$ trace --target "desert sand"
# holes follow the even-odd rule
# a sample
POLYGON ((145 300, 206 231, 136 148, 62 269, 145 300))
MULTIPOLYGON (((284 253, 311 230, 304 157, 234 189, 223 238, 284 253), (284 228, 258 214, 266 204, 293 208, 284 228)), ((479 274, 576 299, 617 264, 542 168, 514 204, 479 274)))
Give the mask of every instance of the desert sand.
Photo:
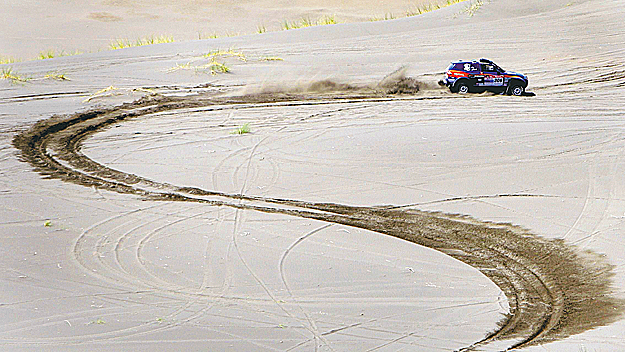
MULTIPOLYGON (((27 81, 0 80, 2 214, 0 218, 0 349, 10 351, 169 351, 173 350, 258 351, 619 351, 625 349, 623 310, 625 295, 625 190, 622 186, 625 101, 625 46, 624 1, 492 1, 460 3, 422 15, 386 21, 355 22, 221 38, 169 43, 2 65, 27 81), (528 74, 534 98, 484 94, 457 95, 436 84, 451 60, 488 57, 507 69, 528 74), (391 87, 408 83, 420 89, 393 95, 391 87), (224 74, 211 59, 230 68, 224 74)), ((396 10, 370 3, 337 5, 330 2, 317 5, 326 13, 381 14, 396 10)), ((104 12, 123 17, 108 8, 122 2, 109 2, 79 13, 104 12)), ((300 17, 302 4, 292 3, 275 7, 300 17)), ((255 3, 240 3, 252 16, 267 16, 255 3)), ((158 11, 146 1, 141 11, 158 11)))
MULTIPOLYGON (((0 55, 23 58, 35 57, 41 52, 53 51, 58 55, 62 53, 71 54, 77 52, 96 52, 108 48, 111 42, 120 39, 136 40, 156 35, 170 36, 179 41, 208 38, 213 36, 224 37, 257 33, 261 29, 268 31, 280 30, 285 22, 299 22, 303 19, 317 20, 329 16, 341 22, 359 22, 391 17, 404 17, 405 13, 436 2, 425 0, 399 0, 385 1, 375 0, 347 1, 325 0, 312 2, 304 0, 287 1, 263 0, 234 1, 214 0, 181 0, 171 1, 141 0, 33 1, 19 1, 1 0, 0 5, 3 14, 0 29, 0 55)), ((439 1, 446 4, 446 0, 439 1)))

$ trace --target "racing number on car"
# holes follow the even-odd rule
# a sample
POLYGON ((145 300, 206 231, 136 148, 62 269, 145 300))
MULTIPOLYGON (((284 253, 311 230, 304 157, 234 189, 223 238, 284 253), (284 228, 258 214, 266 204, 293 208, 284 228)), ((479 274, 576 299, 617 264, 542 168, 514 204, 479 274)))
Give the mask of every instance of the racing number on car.
POLYGON ((504 81, 504 78, 502 77, 494 77, 493 80, 493 84, 496 85, 503 85, 504 81))
POLYGON ((472 71, 471 64, 469 63, 465 63, 464 66, 464 71, 467 72, 472 71))

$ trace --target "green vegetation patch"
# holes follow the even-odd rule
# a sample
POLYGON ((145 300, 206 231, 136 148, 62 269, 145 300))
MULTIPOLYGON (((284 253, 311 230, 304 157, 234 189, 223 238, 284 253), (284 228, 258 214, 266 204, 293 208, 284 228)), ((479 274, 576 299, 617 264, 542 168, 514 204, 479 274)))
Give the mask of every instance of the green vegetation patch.
POLYGON ((250 133, 251 131, 249 124, 250 123, 245 123, 245 124, 239 127, 230 134, 235 134, 240 135, 250 133))
POLYGON ((31 80, 31 78, 22 75, 13 70, 11 67, 7 67, 9 68, 3 68, 0 72, 0 79, 8 80, 12 82, 13 83, 22 83, 31 80))
POLYGON ((113 41, 109 44, 109 48, 112 50, 122 49, 132 47, 149 45, 167 43, 171 43, 175 41, 173 36, 156 35, 151 36, 137 39, 133 41, 128 39, 117 39, 113 41))
POLYGON ((462 2, 467 0, 447 0, 442 3, 435 3, 425 4, 413 7, 406 11, 406 16, 409 17, 419 15, 437 10, 446 7, 462 2))
POLYGON ((315 21, 310 19, 310 17, 304 17, 297 21, 289 21, 285 20, 282 24, 282 30, 287 30, 296 29, 315 26, 324 25, 338 24, 339 23, 334 15, 329 16, 327 15, 322 17, 315 21))
POLYGON ((204 58, 208 58, 212 60, 218 57, 235 57, 242 61, 247 61, 247 57, 241 52, 240 51, 236 51, 232 48, 226 50, 220 49, 215 50, 203 55, 204 58))
POLYGON ((64 73, 52 72, 50 72, 44 76, 44 79, 48 79, 62 81, 66 81, 70 80, 64 73))
POLYGON ((21 62, 21 59, 18 59, 11 57, 0 56, 0 64, 9 64, 19 62, 21 62))

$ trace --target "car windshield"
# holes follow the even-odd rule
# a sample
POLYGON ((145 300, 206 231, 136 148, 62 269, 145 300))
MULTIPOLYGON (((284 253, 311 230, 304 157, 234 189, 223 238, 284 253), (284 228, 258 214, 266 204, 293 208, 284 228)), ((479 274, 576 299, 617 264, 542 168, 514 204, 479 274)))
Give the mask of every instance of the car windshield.
POLYGON ((493 64, 495 70, 503 73, 504 72, 506 71, 500 67, 496 64, 492 63, 492 66, 493 64))
POLYGON ((483 72, 489 72, 494 73, 499 72, 499 67, 494 64, 486 63, 482 63, 481 66, 483 72))

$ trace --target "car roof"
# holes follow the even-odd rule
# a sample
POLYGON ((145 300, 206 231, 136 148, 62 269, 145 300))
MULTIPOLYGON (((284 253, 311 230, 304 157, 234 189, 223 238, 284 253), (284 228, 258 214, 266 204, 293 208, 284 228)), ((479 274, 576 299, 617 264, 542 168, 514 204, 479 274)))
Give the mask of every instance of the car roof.
POLYGON ((472 61, 466 60, 462 60, 452 61, 451 63, 455 64, 458 63, 487 63, 494 64, 494 62, 488 59, 482 58, 478 60, 470 60, 472 61))
POLYGON ((457 61, 450 62, 453 64, 464 63, 477 63, 477 61, 473 60, 474 61, 462 60, 459 60, 457 61))

